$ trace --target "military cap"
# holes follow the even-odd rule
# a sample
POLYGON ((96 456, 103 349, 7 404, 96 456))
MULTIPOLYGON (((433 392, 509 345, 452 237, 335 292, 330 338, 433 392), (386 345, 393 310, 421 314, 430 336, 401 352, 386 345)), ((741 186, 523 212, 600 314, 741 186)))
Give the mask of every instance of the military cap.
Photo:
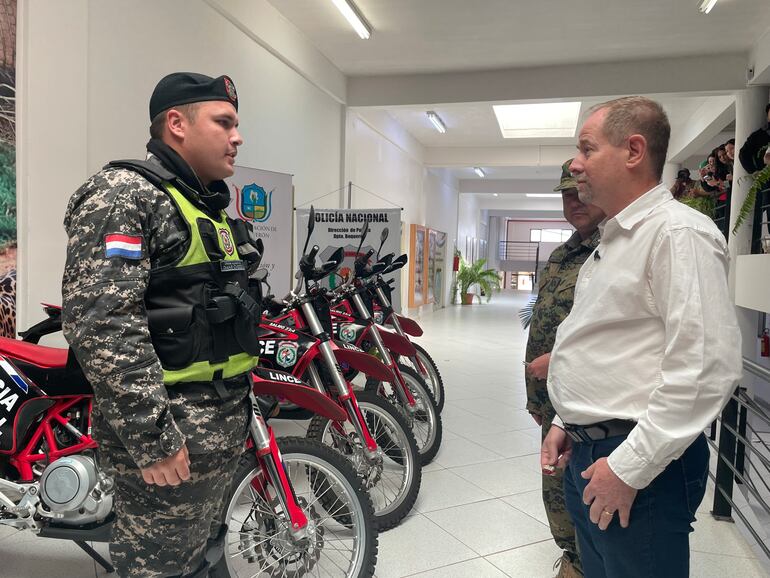
POLYGON ((562 165, 562 173, 560 183, 553 190, 557 192, 573 188, 577 188, 577 182, 576 178, 572 175, 569 168, 571 164, 574 159, 570 159, 562 165))
POLYGON ((202 74, 186 72, 176 72, 166 76, 159 81, 152 94, 149 105, 150 120, 154 119, 158 114, 174 106, 206 101, 223 101, 230 102, 238 110, 238 98, 234 83, 229 77, 225 75, 214 78, 202 74))

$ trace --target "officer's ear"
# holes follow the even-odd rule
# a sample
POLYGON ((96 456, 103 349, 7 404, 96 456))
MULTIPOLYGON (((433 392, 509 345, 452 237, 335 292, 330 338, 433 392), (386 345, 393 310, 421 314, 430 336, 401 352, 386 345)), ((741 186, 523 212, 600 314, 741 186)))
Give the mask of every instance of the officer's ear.
POLYGON ((184 139, 187 127, 189 122, 183 113, 176 109, 172 108, 166 112, 166 118, 165 127, 168 134, 178 139, 184 139))

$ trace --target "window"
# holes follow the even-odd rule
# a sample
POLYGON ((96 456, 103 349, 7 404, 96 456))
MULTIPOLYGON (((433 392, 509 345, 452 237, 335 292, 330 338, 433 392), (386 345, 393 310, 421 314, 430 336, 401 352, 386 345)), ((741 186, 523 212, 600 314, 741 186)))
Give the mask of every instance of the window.
POLYGON ((571 237, 574 232, 572 229, 530 229, 530 242, 538 242, 561 243, 566 241, 571 237))

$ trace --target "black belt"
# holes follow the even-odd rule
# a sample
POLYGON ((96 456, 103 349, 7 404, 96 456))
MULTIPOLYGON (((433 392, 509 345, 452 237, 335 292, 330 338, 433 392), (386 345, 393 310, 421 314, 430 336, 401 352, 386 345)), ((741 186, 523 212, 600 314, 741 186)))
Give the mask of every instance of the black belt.
POLYGON ((629 434, 637 424, 636 421, 616 419, 613 419, 586 425, 580 425, 564 424, 564 430, 571 439, 576 442, 588 443, 603 440, 612 437, 629 434))

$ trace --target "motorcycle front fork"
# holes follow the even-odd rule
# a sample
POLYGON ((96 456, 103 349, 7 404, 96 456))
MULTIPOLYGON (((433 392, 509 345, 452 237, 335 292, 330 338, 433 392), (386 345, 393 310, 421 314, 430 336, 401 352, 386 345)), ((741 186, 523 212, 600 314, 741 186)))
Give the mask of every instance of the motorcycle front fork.
MULTIPOLYGON (((336 399, 345 409, 348 419, 359 439, 363 441, 364 453, 368 461, 375 461, 380 453, 377 443, 373 438, 359 407, 354 394, 335 365, 330 370, 332 374, 338 373, 338 378, 345 384, 342 390, 338 384, 334 384, 337 389, 336 399)), ((325 395, 330 395, 322 381, 314 363, 310 363, 308 369, 310 380, 314 387, 325 395)), ((344 437, 345 433, 341 424, 333 421, 332 427, 344 437)))
MULTIPOLYGON (((430 376, 427 369, 416 354, 409 358, 412 363, 418 370, 420 374, 426 381, 430 379, 430 376)), ((395 312, 391 312, 388 318, 391 320, 391 324, 399 335, 408 339, 408 337, 402 327, 395 312)), ((381 290, 378 288, 378 295, 387 302, 387 300, 381 290)))
MULTIPOLYGON (((249 425, 250 434, 253 439, 258 462, 262 468, 268 482, 265 486, 272 486, 275 490, 277 498, 281 506, 281 512, 276 512, 277 515, 286 517, 292 537, 299 540, 307 536, 308 520, 302 509, 297 503, 296 496, 284 468, 283 461, 272 429, 268 427, 262 416, 254 392, 249 393, 252 409, 252 418, 249 425)), ((269 501, 268 490, 257 478, 252 482, 252 486, 256 492, 265 497, 269 501)))
POLYGON ((359 314, 365 321, 369 323, 369 329, 366 334, 374 343, 377 350, 380 354, 383 363, 389 367, 394 374, 395 378, 395 382, 391 384, 395 391, 401 405, 412 415, 416 412, 416 402, 410 390, 406 384, 393 357, 385 346, 376 324, 372 318, 359 294, 353 294, 351 298, 354 305, 359 314))

